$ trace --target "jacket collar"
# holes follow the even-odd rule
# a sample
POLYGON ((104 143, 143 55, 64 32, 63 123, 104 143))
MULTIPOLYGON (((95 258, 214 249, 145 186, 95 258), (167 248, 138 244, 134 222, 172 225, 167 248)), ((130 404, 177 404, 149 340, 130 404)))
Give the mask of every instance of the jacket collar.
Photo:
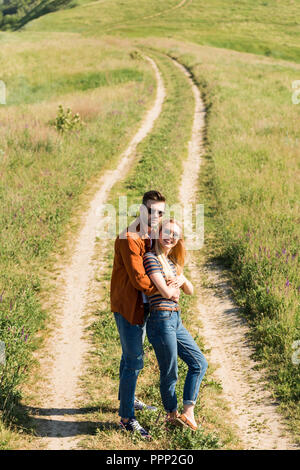
POLYGON ((119 236, 122 234, 123 235, 125 235, 125 232, 127 236, 129 233, 131 237, 137 239, 137 238, 146 239, 150 239, 150 237, 147 231, 144 231, 140 232, 141 228, 140 219, 138 216, 128 227, 123 230, 119 236))
POLYGON ((137 217, 128 227, 127 232, 133 233, 134 234, 138 237, 142 239, 149 239, 150 237, 147 230, 147 227, 143 227, 143 231, 140 222, 140 217, 137 217))

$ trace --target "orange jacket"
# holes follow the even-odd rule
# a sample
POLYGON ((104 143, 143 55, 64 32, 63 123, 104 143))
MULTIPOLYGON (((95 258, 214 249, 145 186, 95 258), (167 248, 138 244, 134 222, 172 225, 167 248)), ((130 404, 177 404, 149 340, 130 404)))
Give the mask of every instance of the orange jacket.
POLYGON ((115 241, 114 252, 114 260, 112 273, 110 290, 111 306, 111 311, 120 313, 130 323, 134 325, 143 324, 144 320, 144 308, 142 294, 142 290, 146 295, 150 295, 158 291, 150 279, 146 274, 143 263, 143 255, 150 247, 149 238, 147 234, 142 237, 126 228, 126 238, 117 237, 115 241))

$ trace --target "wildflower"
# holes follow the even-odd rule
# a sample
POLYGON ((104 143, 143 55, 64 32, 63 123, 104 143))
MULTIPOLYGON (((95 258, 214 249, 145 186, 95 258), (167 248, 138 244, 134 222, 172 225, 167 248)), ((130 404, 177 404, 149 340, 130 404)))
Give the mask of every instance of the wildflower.
POLYGON ((285 285, 287 287, 289 287, 290 283, 288 279, 288 277, 285 285))

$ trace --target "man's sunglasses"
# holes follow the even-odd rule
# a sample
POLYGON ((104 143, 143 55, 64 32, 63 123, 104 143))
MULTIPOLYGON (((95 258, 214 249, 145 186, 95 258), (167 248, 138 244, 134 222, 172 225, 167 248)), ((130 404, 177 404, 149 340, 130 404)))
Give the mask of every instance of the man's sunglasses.
POLYGON ((158 210, 147 207, 148 213, 152 215, 158 214, 161 218, 165 213, 166 212, 159 210, 158 210))

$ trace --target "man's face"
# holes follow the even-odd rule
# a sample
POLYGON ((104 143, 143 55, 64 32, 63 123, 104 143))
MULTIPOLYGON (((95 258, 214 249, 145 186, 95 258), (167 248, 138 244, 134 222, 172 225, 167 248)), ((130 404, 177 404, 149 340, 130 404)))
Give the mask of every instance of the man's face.
POLYGON ((141 207, 141 215, 143 223, 147 224, 147 226, 152 228, 153 229, 157 227, 163 216, 165 211, 165 202, 159 202, 151 200, 148 200, 147 203, 146 208, 143 204, 141 207))

